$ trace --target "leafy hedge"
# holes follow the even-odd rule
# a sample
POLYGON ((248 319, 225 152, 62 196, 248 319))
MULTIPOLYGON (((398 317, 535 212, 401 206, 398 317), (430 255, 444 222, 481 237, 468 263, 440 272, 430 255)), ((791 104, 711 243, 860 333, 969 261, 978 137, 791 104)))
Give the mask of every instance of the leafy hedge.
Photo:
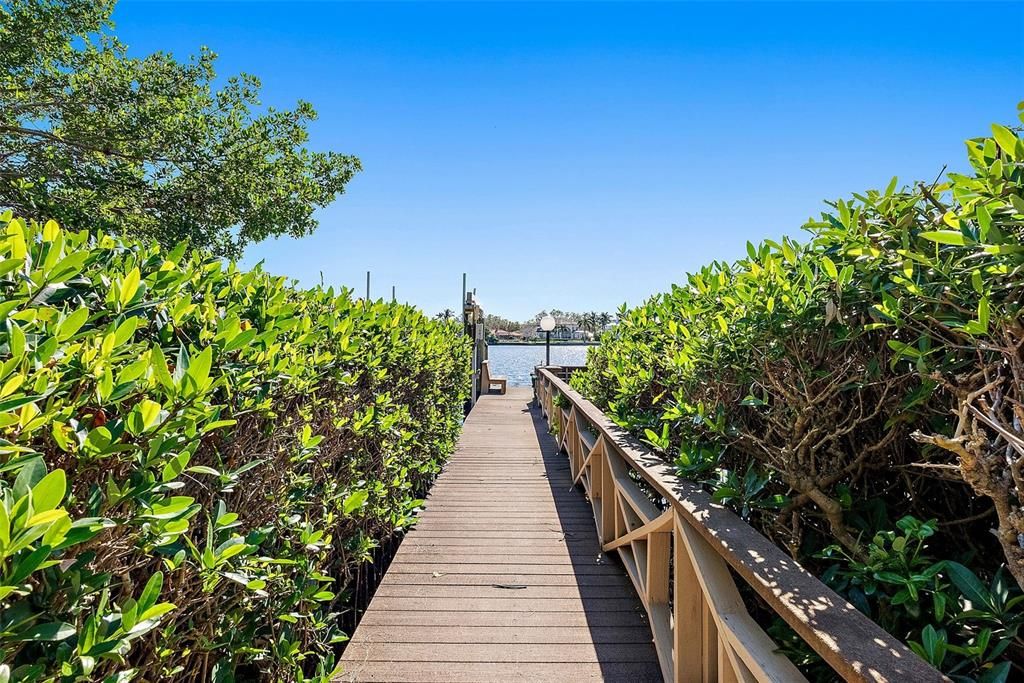
POLYGON ((436 473, 455 442, 468 384, 468 346, 457 325, 429 319, 405 304, 355 301, 348 291, 300 290, 258 269, 248 273, 180 246, 168 254, 153 246, 23 221, 8 214, 0 217, 0 664, 0 681, 324 679, 333 667, 333 646, 345 638, 336 625, 353 572, 384 537, 410 524, 418 491, 436 473))
MULTIPOLYGON (((1011 129, 996 125, 992 137, 966 141, 972 175, 950 173, 943 182, 899 188, 896 178, 885 188, 831 203, 830 210, 805 226, 811 237, 805 245, 789 239, 747 245, 748 257, 733 263, 714 263, 687 277, 686 283, 621 314, 621 324, 605 335, 573 382, 619 422, 676 462, 681 474, 705 483, 719 501, 729 505, 932 663, 959 678, 993 681, 1024 676, 1024 643, 1018 633, 1024 618, 1020 585, 1024 583, 1024 317, 1024 142, 1011 129)), ((776 632, 796 659, 813 669, 814 656, 777 627, 776 632)))

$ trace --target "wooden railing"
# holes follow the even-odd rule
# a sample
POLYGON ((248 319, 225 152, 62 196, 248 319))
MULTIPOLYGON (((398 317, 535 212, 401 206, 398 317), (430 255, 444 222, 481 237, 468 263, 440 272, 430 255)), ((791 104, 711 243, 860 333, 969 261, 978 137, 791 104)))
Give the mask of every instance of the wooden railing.
POLYGON ((848 603, 727 508, 717 504, 697 485, 674 475, 673 468, 619 427, 551 370, 538 367, 537 398, 561 447, 568 455, 572 476, 590 498, 603 550, 619 555, 646 609, 665 681, 679 682, 746 681, 802 681, 806 678, 783 654, 745 606, 736 581, 749 585, 842 678, 849 681, 895 681, 910 683, 949 680, 848 603))
POLYGON ((545 368, 547 370, 559 379, 567 381, 576 372, 584 370, 586 366, 582 365, 564 366, 549 366, 545 368))

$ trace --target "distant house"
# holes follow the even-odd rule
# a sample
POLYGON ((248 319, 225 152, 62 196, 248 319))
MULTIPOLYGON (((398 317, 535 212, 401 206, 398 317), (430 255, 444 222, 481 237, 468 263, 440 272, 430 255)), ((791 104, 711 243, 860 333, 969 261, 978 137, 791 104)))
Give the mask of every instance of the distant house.
MULTIPOLYGON (((555 327, 551 334, 551 339, 564 341, 576 339, 581 339, 582 337, 577 336, 581 331, 574 320, 558 318, 555 327)), ((535 328, 534 333, 534 338, 546 338, 545 333, 538 324, 535 328)))
POLYGON ((512 331, 501 329, 488 330, 488 335, 495 341, 499 342, 504 341, 521 341, 524 335, 518 331, 512 331))

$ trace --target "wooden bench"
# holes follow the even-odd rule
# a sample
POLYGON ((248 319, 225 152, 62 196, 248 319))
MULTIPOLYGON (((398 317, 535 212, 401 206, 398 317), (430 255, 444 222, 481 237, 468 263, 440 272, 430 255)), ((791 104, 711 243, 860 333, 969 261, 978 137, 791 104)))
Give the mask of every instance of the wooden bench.
POLYGON ((504 395, 507 390, 507 378, 499 376, 491 376, 489 369, 489 361, 483 361, 481 365, 481 389, 483 393, 490 393, 492 385, 498 385, 500 394, 504 395))

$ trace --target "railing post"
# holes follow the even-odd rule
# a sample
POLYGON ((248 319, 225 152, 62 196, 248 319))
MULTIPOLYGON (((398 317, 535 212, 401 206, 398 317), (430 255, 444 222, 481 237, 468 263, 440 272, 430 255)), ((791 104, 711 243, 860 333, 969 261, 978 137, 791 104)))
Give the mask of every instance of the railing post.
POLYGON ((673 653, 674 683, 701 683, 705 680, 703 667, 704 615, 702 607, 703 597, 692 562, 686 550, 686 545, 682 537, 684 521, 677 511, 674 515, 673 536, 673 585, 674 589, 673 602, 673 653))
POLYGON ((571 479, 575 481, 580 473, 580 460, 578 456, 579 446, 579 440, 575 433, 575 408, 570 408, 563 432, 562 436, 563 444, 567 454, 570 464, 571 479))
POLYGON ((614 448, 601 437, 602 447, 601 460, 600 485, 602 504, 602 518, 601 522, 602 536, 602 544, 610 542, 616 537, 615 523, 616 515, 615 508, 617 504, 612 469, 608 459, 618 456, 614 453, 614 448))
POLYGON ((656 532, 647 535, 647 571, 646 584, 648 605, 667 605, 669 600, 670 586, 669 570, 672 532, 656 532))
POLYGON ((716 622, 707 598, 702 591, 698 590, 702 613, 702 627, 701 656, 703 664, 703 672, 704 680, 708 683, 715 683, 719 681, 719 668, 721 652, 721 644, 716 622))

